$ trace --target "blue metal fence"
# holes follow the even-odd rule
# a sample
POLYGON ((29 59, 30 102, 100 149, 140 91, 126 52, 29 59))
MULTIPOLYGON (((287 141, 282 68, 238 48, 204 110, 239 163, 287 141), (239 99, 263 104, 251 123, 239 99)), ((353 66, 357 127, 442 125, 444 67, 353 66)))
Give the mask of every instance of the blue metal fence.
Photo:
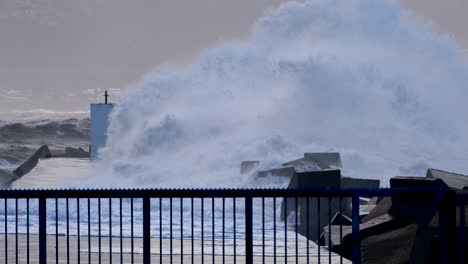
MULTIPOLYGON (((452 191, 437 189, 378 189, 374 190, 358 189, 262 189, 176 190, 0 190, 0 197, 3 201, 3 213, 0 222, 3 226, 4 247, 0 251, 0 257, 7 263, 206 263, 346 263, 348 260, 330 250, 307 239, 311 232, 311 221, 317 221, 317 234, 322 233, 320 212, 327 212, 326 223, 331 241, 332 198, 339 202, 339 211, 342 215, 347 201, 352 201, 352 245, 349 258, 352 263, 361 263, 360 208, 359 197, 391 197, 406 200, 421 196, 432 200, 439 213, 438 230, 438 248, 440 255, 437 261, 441 263, 465 263, 466 234, 465 223, 465 206, 468 202, 468 194, 455 195, 452 191), (313 203, 318 215, 310 214, 313 203), (329 208, 320 210, 325 201, 329 208)), ((340 221, 340 239, 343 243, 343 225, 340 221)))

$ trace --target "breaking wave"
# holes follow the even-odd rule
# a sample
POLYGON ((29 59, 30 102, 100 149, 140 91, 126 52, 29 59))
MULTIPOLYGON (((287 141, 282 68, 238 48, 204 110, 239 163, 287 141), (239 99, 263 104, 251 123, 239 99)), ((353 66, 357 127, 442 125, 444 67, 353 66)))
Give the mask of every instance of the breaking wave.
POLYGON ((31 138, 50 137, 75 138, 80 139, 86 139, 89 137, 90 123, 90 119, 75 119, 74 118, 60 121, 50 120, 31 121, 23 122, 5 122, 7 121, 0 122, 0 142, 5 141, 13 142, 16 140, 31 138))
MULTIPOLYGON (((303 152, 338 151, 342 153, 344 174, 357 177, 380 178, 385 186, 389 177, 402 173, 422 174, 426 166, 445 168, 453 171, 468 172, 466 105, 468 77, 468 66, 451 40, 437 35, 422 21, 389 0, 315 0, 302 3, 290 2, 274 10, 268 10, 253 27, 249 41, 225 43, 205 51, 194 64, 185 67, 161 66, 146 76, 139 84, 123 93, 112 115, 107 147, 101 153, 101 160, 97 165, 100 177, 96 178, 103 185, 130 185, 168 187, 235 187, 252 186, 248 176, 239 176, 239 165, 242 160, 260 160, 263 167, 270 167, 301 156, 303 152)), ((274 186, 282 183, 261 183, 265 186, 274 186)))

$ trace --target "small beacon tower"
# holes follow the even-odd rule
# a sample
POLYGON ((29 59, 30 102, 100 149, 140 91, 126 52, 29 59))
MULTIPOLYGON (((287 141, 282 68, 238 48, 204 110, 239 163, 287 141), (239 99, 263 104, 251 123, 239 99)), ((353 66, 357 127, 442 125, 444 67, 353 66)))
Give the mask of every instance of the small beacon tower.
POLYGON ((94 104, 90 104, 91 128, 91 136, 90 155, 91 159, 96 159, 98 154, 99 149, 106 145, 107 137, 107 131, 109 123, 109 116, 112 110, 114 105, 108 102, 108 98, 109 96, 106 90, 104 96, 105 99, 104 103, 94 104))

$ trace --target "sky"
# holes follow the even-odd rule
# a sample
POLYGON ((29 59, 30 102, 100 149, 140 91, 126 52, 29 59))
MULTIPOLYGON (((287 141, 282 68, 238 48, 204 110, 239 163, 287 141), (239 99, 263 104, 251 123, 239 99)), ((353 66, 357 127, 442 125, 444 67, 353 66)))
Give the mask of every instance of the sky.
MULTIPOLYGON (((146 73, 164 63, 189 63, 202 51, 221 42, 248 38, 250 27, 262 14, 266 8, 274 8, 286 0, 200 0, 194 1, 166 0, 0 0, 0 112, 34 109, 48 109, 70 111, 87 109, 89 103, 97 101, 104 90, 116 91, 128 87, 146 73)), ((463 27, 468 24, 468 0, 399 0, 402 6, 431 22, 437 31, 455 39, 463 51, 468 48, 468 34, 463 27)))

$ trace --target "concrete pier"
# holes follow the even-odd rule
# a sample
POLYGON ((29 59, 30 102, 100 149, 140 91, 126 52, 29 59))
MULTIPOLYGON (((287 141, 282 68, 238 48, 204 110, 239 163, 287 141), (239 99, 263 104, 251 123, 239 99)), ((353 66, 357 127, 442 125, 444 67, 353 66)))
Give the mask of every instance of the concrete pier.
MULTIPOLYGON (((59 234, 58 239, 59 249, 58 253, 59 263, 78 263, 78 236, 70 236, 68 244, 70 254, 67 261, 67 237, 59 234)), ((192 240, 190 238, 182 240, 172 238, 172 263, 181 263, 183 252, 183 263, 192 263, 192 240)), ((89 263, 89 256, 91 256, 91 263, 99 263, 99 245, 98 237, 91 236, 91 248, 88 247, 88 236, 80 236, 80 248, 79 253, 80 263, 89 263)), ((161 258, 163 263, 170 263, 171 239, 160 240, 152 237, 151 242, 151 263, 159 263, 161 258), (160 250, 160 242, 162 242, 162 250, 160 250)), ((112 237, 112 262, 111 257, 108 237, 101 237, 101 263, 122 263, 121 262, 120 237, 112 237)), ((212 239, 204 239, 204 252, 202 256, 202 244, 200 239, 193 239, 194 263, 213 263, 212 248, 212 239)), ((234 262, 234 247, 231 241, 225 240, 225 263, 245 263, 245 244, 240 239, 236 245, 236 262, 234 262)), ((27 237, 23 234, 18 234, 18 263, 27 263, 27 237)), ((39 257, 38 235, 30 235, 29 241, 30 263, 38 263, 39 257)), ((47 263, 56 263, 56 235, 47 235, 47 263)), ((131 238, 123 238, 122 257, 123 263, 131 263, 132 253, 131 238)), ((14 234, 8 234, 8 263, 16 263, 16 243, 14 234)), ((305 238, 301 237, 298 243, 298 263, 307 263, 307 251, 305 238)), ((134 263, 142 263, 142 238, 134 238, 134 249, 133 255, 134 263)), ((254 241, 254 263, 263 263, 263 254, 261 241, 254 241)), ((287 263, 296 263, 296 254, 295 241, 289 241, 287 249, 287 263)), ((285 263, 284 244, 281 238, 278 238, 276 250, 277 263, 285 263)), ((215 239, 215 263, 222 263, 223 259, 222 239, 215 239)), ((309 250, 309 263, 318 263, 318 247, 310 241, 309 250)), ((265 248, 265 263, 273 263, 273 241, 267 241, 265 248)), ((5 260, 5 235, 0 233, 0 262, 5 260)), ((324 247, 320 247, 320 263, 329 263, 329 251, 324 247)), ((340 263, 340 256, 331 252, 331 263, 340 263)), ((343 263, 351 263, 348 259, 343 259, 343 263)))

